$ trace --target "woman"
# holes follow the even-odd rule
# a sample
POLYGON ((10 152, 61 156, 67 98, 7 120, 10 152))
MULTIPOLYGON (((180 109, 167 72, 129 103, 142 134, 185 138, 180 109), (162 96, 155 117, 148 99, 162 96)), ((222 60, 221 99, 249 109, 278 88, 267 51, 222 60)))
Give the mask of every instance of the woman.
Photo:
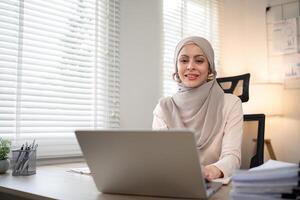
POLYGON ((179 129, 186 128, 194 130, 199 158, 203 168, 203 173, 206 179, 209 180, 231 176, 233 170, 240 167, 241 157, 241 147, 242 135, 243 115, 241 102, 239 98, 231 94, 225 94, 216 81, 216 74, 214 60, 214 52, 210 43, 205 39, 201 37, 189 37, 180 41, 175 50, 175 72, 172 77, 178 82, 179 90, 171 97, 162 98, 154 110, 153 129, 179 129))

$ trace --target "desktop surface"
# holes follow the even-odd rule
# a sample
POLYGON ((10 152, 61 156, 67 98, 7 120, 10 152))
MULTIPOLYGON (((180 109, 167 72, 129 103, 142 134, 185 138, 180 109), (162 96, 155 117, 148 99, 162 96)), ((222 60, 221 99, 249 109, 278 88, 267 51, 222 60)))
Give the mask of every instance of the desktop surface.
MULTIPOLYGON (((27 176, 12 176, 10 171, 3 175, 0 175, 0 199, 9 199, 9 195, 13 195, 11 199, 32 199, 70 199, 74 200, 78 199, 93 200, 127 200, 131 199, 140 200, 152 200, 156 199, 169 200, 173 198, 164 198, 140 196, 105 194, 100 193, 97 189, 95 184, 91 176, 87 175, 70 172, 68 172, 69 169, 79 167, 85 167, 86 163, 73 163, 69 164, 65 164, 41 166, 37 167, 37 172, 35 175, 27 176)), ((209 200, 224 199, 229 199, 229 193, 232 186, 224 186, 215 194, 209 200)), ((180 200, 177 197, 176 200, 180 200)))

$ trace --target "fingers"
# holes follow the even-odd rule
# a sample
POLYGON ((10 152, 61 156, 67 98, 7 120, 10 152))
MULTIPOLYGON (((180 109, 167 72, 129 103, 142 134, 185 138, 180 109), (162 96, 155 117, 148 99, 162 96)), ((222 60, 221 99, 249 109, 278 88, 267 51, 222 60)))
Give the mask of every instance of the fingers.
POLYGON ((212 174, 209 173, 205 175, 205 179, 209 180, 207 181, 212 181, 214 178, 212 174))
POLYGON ((203 175, 206 180, 211 181, 212 179, 212 175, 210 171, 210 170, 205 167, 204 166, 202 173, 203 171, 203 175))
POLYGON ((210 181, 214 179, 219 178, 221 177, 222 173, 218 168, 212 165, 207 165, 209 166, 205 166, 203 172, 204 178, 210 181))

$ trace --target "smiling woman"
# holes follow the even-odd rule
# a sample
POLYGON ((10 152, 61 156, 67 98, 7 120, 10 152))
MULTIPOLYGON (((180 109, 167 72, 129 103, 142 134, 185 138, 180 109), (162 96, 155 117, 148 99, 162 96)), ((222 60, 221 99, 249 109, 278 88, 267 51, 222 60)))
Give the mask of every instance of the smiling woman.
POLYGON ((157 105, 154 111, 153 129, 190 129, 194 130, 197 148, 200 161, 203 166, 204 177, 209 180, 230 176, 234 169, 239 168, 241 160, 241 148, 242 134, 243 116, 241 102, 239 98, 231 94, 225 94, 216 81, 216 73, 214 61, 214 52, 210 43, 204 38, 195 36, 186 38, 180 41, 176 47, 174 56, 175 68, 175 72, 173 75, 174 80, 178 82, 178 91, 170 97, 162 98, 157 105))
POLYGON ((185 85, 191 87, 196 87, 203 84, 207 79, 207 78, 209 71, 209 65, 208 61, 204 55, 203 51, 196 44, 192 43, 185 45, 180 52, 178 56, 178 62, 177 60, 178 66, 178 74, 180 79, 183 83, 185 85))

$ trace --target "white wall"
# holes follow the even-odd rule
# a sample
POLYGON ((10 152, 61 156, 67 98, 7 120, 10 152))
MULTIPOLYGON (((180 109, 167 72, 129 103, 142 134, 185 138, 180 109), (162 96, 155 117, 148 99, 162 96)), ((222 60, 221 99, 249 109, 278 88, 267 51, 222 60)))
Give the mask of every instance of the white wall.
POLYGON ((225 76, 235 75, 245 73, 251 73, 251 81, 261 82, 267 80, 267 47, 266 40, 265 11, 265 0, 224 0, 224 24, 222 46, 223 57, 222 64, 222 75, 225 76))
MULTIPOLYGON (((266 15, 265 10, 269 2, 278 4, 287 2, 286 0, 224 0, 224 25, 223 48, 224 56, 222 62, 222 75, 232 75, 251 72, 251 83, 266 88, 262 91, 268 92, 269 84, 267 50, 266 15)), ((277 159, 290 162, 299 162, 300 158, 300 147, 299 143, 300 139, 300 108, 299 104, 300 94, 300 88, 296 89, 284 89, 284 85, 280 84, 283 91, 280 91, 282 100, 282 112, 280 116, 275 116, 267 115, 265 137, 270 138, 276 155, 277 159)), ((250 102, 253 98, 272 103, 273 99, 269 98, 261 98, 264 94, 259 94, 253 95, 250 90, 250 102)), ((289 0, 288 2, 299 2, 295 0, 289 0)), ((252 105, 254 110, 258 105, 252 105)), ((251 108, 245 111, 251 112, 251 108)), ((288 15, 293 14, 289 12, 288 15)))
POLYGON ((160 9, 162 9, 160 0, 121 0, 121 31, 120 42, 121 48, 120 52, 121 72, 121 94, 120 98, 121 102, 121 128, 151 128, 152 120, 152 112, 155 106, 158 101, 161 88, 160 83, 160 74, 161 44, 161 13, 160 9))

